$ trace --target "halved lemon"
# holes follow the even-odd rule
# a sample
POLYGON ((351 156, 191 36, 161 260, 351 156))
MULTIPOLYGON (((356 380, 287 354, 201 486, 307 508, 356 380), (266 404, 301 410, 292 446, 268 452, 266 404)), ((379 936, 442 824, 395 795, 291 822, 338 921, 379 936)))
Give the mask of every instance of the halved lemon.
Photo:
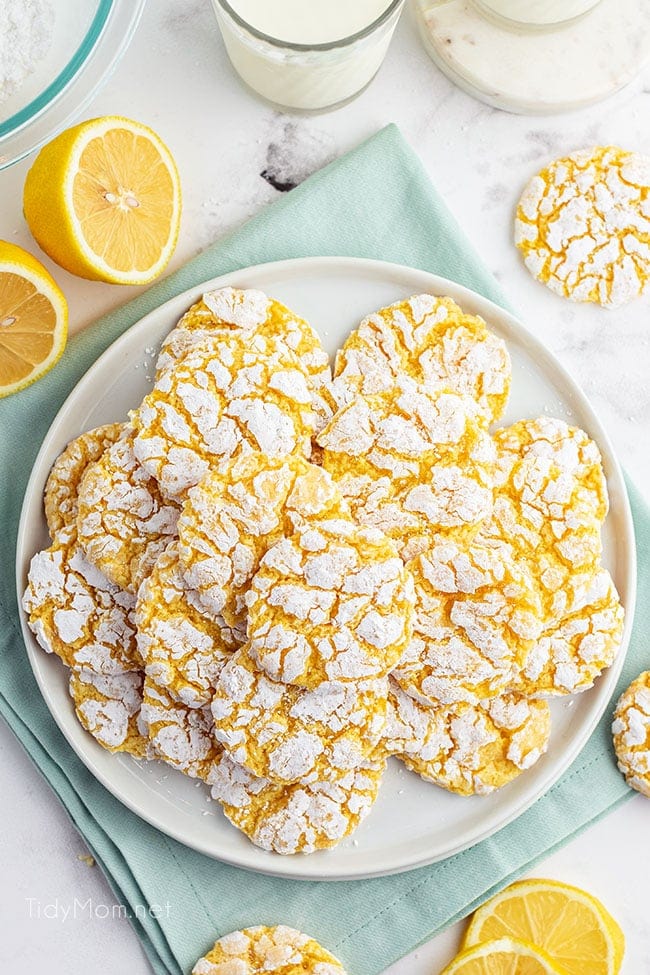
POLYGON ((521 939, 543 948, 568 975, 617 975, 620 969, 625 945, 623 933, 617 923, 597 899, 583 890, 559 882, 542 879, 532 879, 514 883, 477 910, 473 916, 464 940, 464 948, 505 936, 521 939))
POLYGON ((175 163, 168 149, 157 134, 141 123, 117 116, 109 116, 84 122, 62 133, 41 150, 27 175, 24 190, 24 214, 33 236, 47 254, 68 271, 86 278, 121 284, 144 284, 158 276, 170 260, 178 237, 181 209, 180 183, 175 163))
POLYGON ((67 301, 52 277, 39 261, 21 247, 0 240, 0 397, 4 397, 29 385, 49 371, 61 356, 66 345, 68 322, 67 301))
POLYGON ((555 963, 546 952, 536 946, 517 939, 501 938, 480 944, 463 951, 445 968, 441 975, 565 975, 562 969, 555 963))

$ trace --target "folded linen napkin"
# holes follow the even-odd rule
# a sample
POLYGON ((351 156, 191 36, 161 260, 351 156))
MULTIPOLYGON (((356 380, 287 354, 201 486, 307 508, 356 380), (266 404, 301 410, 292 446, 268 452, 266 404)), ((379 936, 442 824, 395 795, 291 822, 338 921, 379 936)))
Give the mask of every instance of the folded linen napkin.
MULTIPOLYGON (((571 768, 530 810, 494 836, 438 864, 389 878, 335 884, 284 880, 250 873, 216 862, 168 838, 127 810, 100 785, 75 755, 55 725, 35 683, 21 638, 14 581, 15 541, 23 494, 38 448, 63 400, 99 354, 133 323, 171 297, 214 276, 261 262, 307 255, 344 255, 389 260, 441 274, 505 304, 499 289, 457 227, 417 159, 394 126, 389 126, 351 153, 327 167, 175 273, 71 340, 63 359, 49 375, 29 389, 0 402, 0 566, 0 711, 69 813, 105 873, 119 901, 126 906, 156 975, 187 973, 218 935, 251 924, 287 923, 310 933, 331 949, 354 975, 375 975, 477 905, 631 796, 615 765, 610 741, 608 712, 571 768), (172 909, 158 918, 143 913, 141 906, 166 901, 172 909)), ((650 650, 644 636, 650 624, 650 607, 642 601, 619 689, 650 664, 650 650)), ((638 548, 640 592, 650 587, 650 512, 635 490, 631 489, 638 548)))

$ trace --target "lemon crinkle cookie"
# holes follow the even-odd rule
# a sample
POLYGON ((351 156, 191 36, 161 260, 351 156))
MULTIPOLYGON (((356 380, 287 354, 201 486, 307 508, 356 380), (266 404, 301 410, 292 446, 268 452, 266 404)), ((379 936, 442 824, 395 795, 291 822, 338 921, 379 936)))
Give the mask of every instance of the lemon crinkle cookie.
POLYGON ((284 855, 307 853, 334 847, 353 831, 370 811, 376 798, 386 762, 379 758, 365 763, 335 782, 282 785, 255 776, 224 753, 215 764, 208 779, 214 798, 220 802, 229 821, 248 836, 254 844, 264 849, 284 855))
POLYGON ((512 685, 541 632, 543 623, 541 605, 532 577, 525 567, 518 564, 511 549, 504 543, 490 545, 475 543, 465 546, 450 542, 441 542, 434 545, 428 554, 419 556, 407 565, 415 584, 415 609, 413 637, 393 673, 393 677, 405 691, 434 706, 463 702, 476 703, 479 699, 496 696, 512 685))
POLYGON ((199 708, 192 708, 173 699, 166 689, 155 684, 150 677, 146 675, 143 687, 143 699, 140 714, 140 727, 147 736, 151 746, 151 757, 158 758, 189 777, 208 780, 221 753, 221 747, 217 743, 212 732, 212 717, 209 705, 199 708))
POLYGON ((112 752, 123 751, 140 758, 151 757, 147 735, 142 733, 139 720, 142 697, 143 674, 138 670, 109 675, 97 673, 88 667, 75 668, 70 673, 69 690, 74 702, 76 714, 81 724, 98 742, 101 746, 112 752))
POLYGON ((205 293, 182 317, 163 343, 157 366, 158 375, 173 364, 194 346, 201 344, 214 348, 223 333, 235 334, 245 344, 255 332, 261 334, 278 345, 284 344, 296 355, 305 373, 311 393, 317 428, 322 427, 331 414, 333 403, 330 392, 331 374, 328 357, 316 332, 307 322, 278 301, 269 297, 257 289, 240 289, 227 287, 205 293))
POLYGON ((166 688, 174 699, 190 707, 201 707, 210 703, 220 671, 228 657, 243 641, 243 635, 233 631, 222 618, 210 619, 204 615, 195 593, 185 585, 178 559, 178 545, 174 540, 159 557, 151 573, 139 590, 135 614, 137 629, 137 646, 144 662, 146 672, 156 684, 166 688))
POLYGON ((143 580, 148 576, 157 557, 175 535, 179 512, 178 506, 163 499, 156 482, 143 468, 136 458, 133 447, 135 431, 127 426, 122 437, 105 451, 101 457, 87 468, 79 488, 77 525, 79 542, 89 559, 96 565, 117 585, 135 593, 143 580))
POLYGON ((495 451, 483 415, 472 401, 465 397, 446 392, 430 392, 407 378, 399 378, 391 389, 370 395, 358 395, 338 412, 317 438, 323 450, 322 463, 339 485, 356 519, 361 523, 379 528, 395 540, 403 557, 409 558, 428 548, 432 537, 441 534, 475 533, 492 511, 495 451))
POLYGON ((261 558, 272 545, 306 523, 347 517, 348 509, 332 479, 324 470, 297 455, 273 457, 257 451, 232 460, 221 470, 212 471, 188 493, 179 522, 179 552, 188 586, 194 589, 206 614, 215 617, 224 617, 234 627, 246 623, 245 595, 261 558))
POLYGON ((650 157, 626 151, 614 145, 579 151, 553 162, 530 181, 519 202, 515 223, 515 241, 531 274, 556 293, 573 301, 595 302, 606 307, 619 306, 646 292, 650 274, 650 157))
POLYGON ((379 742, 386 718, 387 684, 386 678, 355 683, 325 682, 312 691, 273 681, 258 671, 245 646, 227 662, 220 673, 212 703, 216 738, 235 762, 248 768, 254 775, 282 783, 334 780, 343 777, 371 756, 379 742))
POLYGON ((309 527, 277 543, 263 557, 247 596, 249 651, 253 659, 274 679, 313 689, 325 681, 347 681, 386 676, 399 660, 410 638, 412 629, 413 583, 392 543, 377 530, 358 527, 344 519, 326 526, 309 527))
POLYGON ((616 708, 612 728, 614 744, 619 769, 624 775, 629 786, 647 797, 650 797, 650 672, 646 671, 639 675, 619 698, 616 708))
POLYGON ((112 675, 140 668, 140 660, 137 652, 133 614, 135 603, 133 595, 119 588, 88 560, 77 543, 75 529, 66 527, 57 533, 55 542, 47 549, 36 554, 31 560, 27 585, 22 602, 29 624, 40 646, 48 653, 55 653, 69 666, 88 666, 99 673, 112 675))
POLYGON ((488 329, 482 318, 466 314, 451 298, 421 294, 379 310, 366 318, 350 335, 336 357, 333 391, 339 405, 346 403, 357 393, 372 394, 389 389, 406 375, 431 391, 446 391, 462 395, 476 402, 491 423, 503 414, 509 393, 511 377, 510 359, 504 342, 488 329))
POLYGON ((120 437, 125 428, 124 424, 112 423, 97 428, 84 433, 70 442, 56 460, 49 474, 45 490, 44 506, 49 531, 52 538, 62 528, 76 524, 77 514, 77 499, 80 482, 88 466, 100 458, 106 449, 120 437))
POLYGON ((384 734, 384 744, 387 752, 397 756, 409 768, 425 779, 449 791, 463 795, 485 795, 503 786, 536 763, 547 748, 550 734, 550 709, 546 701, 528 699, 516 693, 508 693, 473 705, 465 702, 443 707, 425 706, 406 694, 391 681, 387 722, 384 734))
POLYGON ((311 937, 285 925, 270 927, 258 926, 230 933, 217 940, 213 948, 194 965, 191 975, 256 975, 263 972, 269 975, 346 975, 339 961, 311 937))
POLYGON ((315 429, 315 416, 304 371, 297 357, 286 347, 279 351, 262 335, 254 334, 244 345, 236 335, 222 335, 215 348, 193 348, 171 368, 163 372, 132 418, 137 432, 134 445, 135 454, 147 472, 157 480, 164 497, 179 499, 211 469, 239 454, 259 450, 271 455, 301 454, 307 458, 311 451, 311 439, 315 429))

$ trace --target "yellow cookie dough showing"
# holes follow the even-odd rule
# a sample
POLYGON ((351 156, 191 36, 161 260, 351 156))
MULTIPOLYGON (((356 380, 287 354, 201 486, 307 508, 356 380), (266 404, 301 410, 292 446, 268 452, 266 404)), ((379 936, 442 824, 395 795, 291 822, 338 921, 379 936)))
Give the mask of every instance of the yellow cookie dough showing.
POLYGON ((135 432, 132 427, 126 427, 124 435, 87 468, 79 488, 77 525, 79 542, 89 559, 120 587, 136 593, 141 583, 149 574, 158 556, 175 534, 179 513, 177 505, 167 502, 162 498, 156 482, 142 467, 135 457, 133 446, 135 432))
POLYGON ((645 292, 650 278, 650 157, 626 151, 614 145, 579 151, 555 161, 533 178, 524 191, 517 209, 515 224, 515 241, 531 274, 556 293, 573 301, 594 302, 606 307, 621 306, 645 292))
POLYGON ((102 572, 89 562, 77 543, 74 528, 64 528, 57 533, 56 540, 49 548, 36 554, 31 560, 27 585, 22 602, 29 624, 39 644, 46 652, 58 655, 68 666, 88 667, 101 674, 113 675, 140 668, 140 660, 137 652, 133 614, 135 602, 134 596, 114 585, 102 572))
POLYGON ((614 661, 620 649, 624 626, 624 612, 610 574, 600 567, 585 583, 584 588, 575 591, 575 605, 559 624, 555 624, 544 631, 527 657, 514 686, 523 693, 541 696, 559 696, 581 692, 593 686, 594 682, 614 661))
POLYGON ((446 392, 430 392, 407 378, 399 378, 389 390, 369 395, 358 395, 337 413, 316 440, 323 449, 322 463, 340 487, 351 508, 354 518, 362 524, 378 528, 394 539, 403 558, 407 559, 428 549, 433 537, 443 534, 475 533, 492 511, 495 452, 483 415, 475 404, 466 397, 446 392))
POLYGON ((376 529, 359 528, 350 521, 342 520, 337 523, 306 528, 272 547, 262 559, 247 596, 249 652, 258 665, 273 679, 313 689, 325 681, 353 681, 386 676, 399 660, 411 637, 414 596, 412 580, 392 543, 376 529))
POLYGON ((157 480, 165 498, 179 499, 210 470, 240 454, 260 450, 269 455, 300 454, 309 458, 316 416, 311 404, 311 395, 304 370, 299 360, 289 348, 255 333, 243 344, 238 334, 222 334, 215 347, 195 347, 161 375, 132 417, 137 433, 134 445, 135 454, 147 472, 157 480))
POLYGON ((284 925, 271 927, 258 926, 231 933, 220 938, 206 956, 199 959, 192 970, 192 975, 289 975, 347 975, 339 961, 311 937, 284 925))
POLYGON ((375 802, 386 763, 382 758, 370 761, 335 782, 281 785, 256 777, 224 754, 213 767, 208 780, 212 787, 212 796, 220 802, 229 821, 248 836, 257 847, 284 855, 303 854, 334 847, 355 830, 371 809, 375 802))
POLYGON ((81 724, 103 747, 112 752, 123 751, 140 758, 150 757, 150 747, 146 734, 142 734, 139 724, 139 717, 142 700, 143 675, 139 670, 110 675, 98 674, 88 667, 72 668, 70 675, 69 690, 74 702, 77 716, 81 724))
POLYGON ((330 392, 331 374, 328 357, 316 332, 308 323, 278 301, 255 289, 225 288, 207 292, 186 312, 164 341, 157 365, 157 375, 171 366, 193 346, 204 345, 215 347, 223 333, 238 336, 243 344, 247 343, 253 334, 261 334, 277 344, 282 343, 294 352, 303 367, 312 396, 312 404, 317 415, 317 427, 323 426, 331 414, 333 403, 330 392))
POLYGON ((475 703, 481 699, 498 695, 512 685, 541 632, 543 623, 541 605, 532 576, 516 559, 511 549, 504 543, 488 545, 475 543, 465 547, 450 542, 435 544, 427 555, 419 556, 407 565, 414 578, 416 599, 413 637, 392 675, 405 691, 434 706, 464 702, 475 703))
POLYGON ((348 517, 348 508, 328 473, 300 456, 270 456, 257 451, 241 456, 209 474, 188 493, 179 522, 179 552, 188 586, 195 590, 205 613, 215 618, 223 616, 232 626, 245 626, 246 616, 245 596, 262 557, 271 546, 306 523, 348 517))
POLYGON ((221 753, 221 748, 214 738, 212 731, 212 717, 209 704, 202 708, 191 708, 174 700, 165 689, 157 685, 147 675, 143 688, 143 699, 140 714, 140 727, 147 736, 151 745, 152 757, 158 758, 189 777, 207 780, 212 773, 221 753))
POLYGON ((647 797, 650 797, 650 671, 645 671, 636 678, 619 699, 616 707, 612 729, 614 745, 619 767, 629 786, 647 797))
POLYGON ((541 417, 534 420, 524 420, 496 432, 497 463, 495 500, 492 517, 481 529, 481 537, 504 540, 511 544, 523 562, 529 565, 538 582, 547 624, 561 621, 579 602, 579 595, 598 569, 602 549, 601 527, 608 509, 607 491, 599 450, 585 432, 553 417, 541 417))
POLYGON ((475 704, 462 703, 441 707, 428 707, 416 701, 392 682, 387 722, 384 734, 384 745, 388 753, 397 756, 409 768, 425 779, 449 791, 462 795, 485 795, 502 787, 537 762, 547 748, 551 730, 549 705, 545 701, 528 699, 512 692, 475 704))
POLYGON ((203 615, 195 593, 186 586, 179 566, 177 542, 171 542, 155 564, 149 578, 143 583, 138 594, 135 616, 138 649, 144 662, 147 675, 158 685, 167 689, 172 698, 190 707, 201 707, 210 703, 221 668, 234 650, 243 642, 243 634, 236 634, 222 619, 212 620, 203 615))
POLYGON ((473 400, 485 414, 489 422, 499 419, 505 409, 510 389, 511 365, 505 343, 488 329, 483 319, 467 314, 450 298, 421 294, 381 309, 364 319, 350 335, 337 355, 335 365, 334 396, 341 406, 357 393, 372 394, 390 389, 394 383, 408 377, 432 391, 452 392, 473 400))
POLYGON ((101 457, 105 450, 119 438, 126 426, 119 423, 112 423, 97 428, 82 434, 70 442, 56 460, 51 470, 46 484, 44 503, 46 518, 50 535, 53 539, 57 531, 67 526, 75 525, 77 516, 77 498, 80 482, 88 466, 101 457))
POLYGON ((218 678, 212 704, 216 738, 234 761, 250 770, 254 775, 281 783, 324 781, 342 778, 369 758, 376 749, 386 720, 387 684, 386 678, 355 683, 325 682, 312 691, 273 681, 258 669, 244 646, 224 666, 218 678))

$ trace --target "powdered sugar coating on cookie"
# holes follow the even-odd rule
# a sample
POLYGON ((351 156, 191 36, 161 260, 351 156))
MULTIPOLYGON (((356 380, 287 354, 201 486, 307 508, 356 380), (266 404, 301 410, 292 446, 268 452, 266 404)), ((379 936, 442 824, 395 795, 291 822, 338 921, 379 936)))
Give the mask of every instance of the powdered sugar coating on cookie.
POLYGON ((77 512, 77 498, 80 482, 88 466, 100 458, 106 449, 120 437, 124 429, 124 424, 112 423, 97 428, 82 434, 70 442, 56 460, 49 474, 45 490, 44 505, 48 529, 52 538, 61 528, 76 524, 77 512))
POLYGON ((231 933, 220 938, 206 956, 199 959, 192 970, 192 975, 258 975, 263 972, 269 975, 346 975, 339 961, 311 937, 284 925, 271 927, 258 926, 231 933))
POLYGON ((338 405, 346 404, 357 393, 371 394, 390 389, 394 383, 408 377, 432 391, 452 392, 473 400, 485 414, 490 423, 504 413, 510 389, 511 369, 510 359, 504 342, 488 329, 483 319, 467 314, 450 298, 421 294, 381 309, 364 319, 350 335, 336 357, 333 388, 338 405))
POLYGON ((541 604, 531 575, 517 563, 511 549, 505 544, 463 546, 448 542, 435 544, 427 555, 420 555, 407 565, 414 579, 416 600, 413 637, 393 673, 393 677, 405 691, 433 706, 449 705, 460 702, 475 703, 480 699, 494 697, 512 685, 542 630, 543 620, 541 604))
POLYGON ((140 671, 131 671, 113 675, 99 674, 87 667, 72 668, 70 675, 69 690, 75 704, 75 710, 80 723, 103 747, 112 752, 123 751, 141 758, 149 757, 149 743, 146 736, 142 734, 139 725, 139 717, 142 700, 142 688, 144 677, 140 671))
POLYGON ((423 778, 459 795, 485 795, 501 787, 535 764, 548 747, 551 726, 549 706, 545 701, 531 700, 519 694, 509 693, 475 704, 461 703, 443 707, 428 707, 416 701, 393 684, 389 699, 389 708, 384 742, 387 752, 397 756, 409 768, 423 778))
POLYGON ((646 291, 650 277, 650 157, 627 151, 615 146, 604 146, 577 152, 553 162, 530 181, 521 197, 515 219, 515 241, 531 274, 556 293, 573 301, 598 303, 606 308, 623 305, 646 291))
POLYGON ((22 605, 29 618, 28 622, 40 646, 48 653, 55 653, 69 666, 88 667, 101 674, 112 675, 139 669, 140 663, 136 647, 133 613, 135 600, 132 595, 116 586, 87 559, 77 543, 75 529, 65 528, 57 533, 56 541, 47 549, 34 555, 30 564, 27 587, 23 596, 22 605))
POLYGON ((270 457, 258 451, 232 460, 221 470, 213 471, 189 491, 179 522, 179 552, 188 586, 195 590, 205 613, 215 618, 223 617, 233 626, 245 625, 246 617, 245 596, 262 557, 271 546, 305 524, 347 516, 348 508, 328 473, 299 456, 270 457))
POLYGON ((209 705, 201 708, 191 708, 173 699, 168 691, 156 684, 147 675, 143 688, 143 701, 140 714, 140 725, 150 741, 153 755, 189 777, 205 780, 210 776, 221 753, 221 748, 214 738, 212 728, 212 717, 209 705))
POLYGON ((89 559, 96 565, 118 586, 136 593, 142 580, 148 576, 158 556, 175 535, 179 512, 178 506, 163 499, 156 482, 137 461, 133 448, 135 431, 128 426, 123 436, 87 468, 79 488, 77 528, 79 542, 89 559))
POLYGON ((385 766, 384 760, 368 762, 335 782, 306 784, 280 785, 256 777, 223 754, 209 775, 213 798, 220 802, 229 821, 248 836, 257 847, 284 855, 307 853, 336 846, 355 829, 370 811, 376 798, 385 766))
POLYGON ((242 643, 243 633, 236 633, 221 619, 209 619, 203 613, 195 593, 186 586, 179 563, 177 542, 172 542, 159 557, 149 577, 142 585, 138 594, 135 616, 138 648, 144 662, 147 675, 158 685, 167 689, 174 699, 190 707, 197 708, 210 703, 221 669, 231 654, 242 643))
POLYGON ((247 596, 249 650, 253 658, 273 679, 313 689, 325 681, 353 681, 386 676, 398 661, 411 637, 414 594, 412 581, 392 543, 377 530, 361 528, 344 519, 326 526, 309 527, 277 543, 262 559, 247 596))
POLYGON ((617 702, 612 729, 614 745, 620 771, 624 774, 628 785, 645 796, 650 798, 650 672, 646 671, 639 675, 623 693, 617 702))
POLYGON ((179 499, 211 469, 239 454, 259 450, 271 455, 301 454, 307 458, 311 451, 311 440, 315 427, 315 415, 311 405, 311 395, 301 363, 287 347, 280 352, 265 337, 254 333, 244 345, 237 335, 222 335, 215 349, 192 349, 170 369, 163 373, 132 418, 137 432, 134 447, 137 458, 150 475, 156 478, 165 497, 179 499))
POLYGON ((475 533, 492 511, 495 452, 483 415, 475 404, 466 397, 446 392, 430 392, 407 378, 400 378, 391 389, 370 395, 358 395, 338 412, 317 438, 323 450, 322 463, 340 487, 356 519, 362 524, 379 528, 395 540, 401 555, 408 559, 429 547, 433 537, 446 534, 475 533))
POLYGON ((387 684, 385 679, 355 683, 326 682, 312 691, 273 681, 258 669, 244 646, 226 664, 220 673, 212 703, 216 738, 235 762, 246 767, 255 775, 280 783, 324 781, 341 778, 368 759, 375 750, 386 720, 387 684))

